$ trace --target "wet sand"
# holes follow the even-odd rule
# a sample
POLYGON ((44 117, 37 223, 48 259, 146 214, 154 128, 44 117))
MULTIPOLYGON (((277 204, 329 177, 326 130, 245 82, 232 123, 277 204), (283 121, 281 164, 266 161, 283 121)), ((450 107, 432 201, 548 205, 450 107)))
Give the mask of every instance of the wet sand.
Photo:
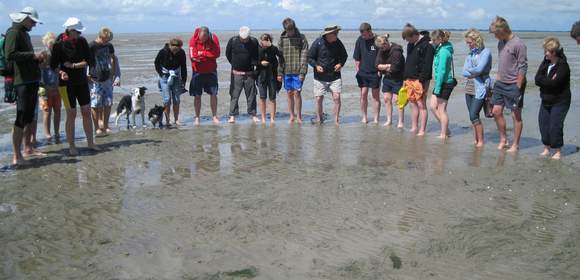
MULTIPOLYGON (((11 156, 9 131, 15 112, 4 104, 0 108, 0 235, 0 278, 5 279, 550 279, 578 279, 580 271, 580 213, 579 162, 580 126, 579 102, 574 98, 566 121, 564 159, 560 162, 538 157, 542 149, 537 127, 538 91, 530 82, 526 96, 522 148, 516 155, 496 150, 498 136, 493 119, 484 120, 487 145, 482 151, 472 147, 472 133, 460 86, 453 94, 449 107, 452 136, 445 144, 436 138, 438 126, 431 117, 427 137, 419 138, 405 130, 360 124, 358 97, 352 59, 348 61, 344 74, 343 125, 289 125, 285 93, 279 94, 277 125, 252 125, 246 115, 235 125, 226 124, 229 79, 226 58, 219 58, 220 93, 219 111, 223 124, 214 126, 207 117, 201 127, 192 126, 192 97, 182 96, 182 119, 187 125, 171 130, 143 129, 128 131, 123 128, 97 141, 105 150, 96 154, 81 148, 79 157, 66 157, 66 145, 46 145, 40 136, 41 149, 49 154, 28 168, 15 170, 7 165, 11 156)), ((146 100, 149 107, 161 101, 156 93, 152 60, 165 34, 117 35, 114 42, 123 66, 123 88, 144 85, 153 90, 146 100)), ((521 36, 528 43, 531 81, 541 57, 540 41, 547 34, 527 33, 521 36)), ((579 69, 580 53, 566 33, 558 33, 567 51, 573 73, 579 69)), ((304 90, 306 120, 313 116, 311 73, 304 90)), ((455 33, 456 67, 461 67, 466 49, 455 33)), ((341 35, 350 55, 357 34, 344 31, 341 35)), ((209 99, 204 95, 202 114, 209 115, 209 99)), ((82 129, 77 125, 79 147, 85 147, 82 129)), ((232 33, 219 33, 223 48, 232 33)), ((578 75, 573 74, 573 92, 577 93, 578 75)), ((332 103, 327 100, 324 108, 331 109, 332 103)), ((243 97, 240 110, 246 110, 243 97)), ((496 45, 488 38, 488 46, 496 45)))

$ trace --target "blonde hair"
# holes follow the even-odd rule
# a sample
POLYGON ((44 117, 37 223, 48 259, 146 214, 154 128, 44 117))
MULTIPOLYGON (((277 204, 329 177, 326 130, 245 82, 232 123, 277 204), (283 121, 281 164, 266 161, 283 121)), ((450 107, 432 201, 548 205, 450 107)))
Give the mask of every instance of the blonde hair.
POLYGON ((448 42, 450 38, 451 33, 449 31, 440 29, 435 29, 431 34, 432 39, 441 39, 443 43, 448 42))
POLYGON ((474 41, 477 47, 477 48, 482 49, 484 48, 484 39, 480 32, 477 29, 473 28, 469 28, 464 34, 464 38, 466 39, 468 38, 474 41))
POLYGON ((98 33, 98 37, 102 38, 100 39, 104 39, 108 41, 114 40, 113 39, 113 33, 110 28, 106 27, 102 27, 98 33))
POLYGON ((553 37, 546 37, 543 41, 543 46, 544 50, 552 52, 556 52, 560 50, 561 46, 559 41, 557 38, 553 37))
POLYGON ((380 48, 381 47, 386 43, 390 42, 389 41, 390 34, 387 33, 387 34, 377 36, 375 39, 375 46, 380 48))
POLYGON ((509 34, 513 33, 512 32, 510 27, 506 19, 502 17, 498 16, 496 16, 490 25, 489 29, 490 33, 495 33, 500 30, 504 31, 509 34))
POLYGON ((55 34, 51 32, 47 32, 42 38, 42 41, 43 45, 48 47, 49 45, 53 45, 55 43, 56 39, 55 34))

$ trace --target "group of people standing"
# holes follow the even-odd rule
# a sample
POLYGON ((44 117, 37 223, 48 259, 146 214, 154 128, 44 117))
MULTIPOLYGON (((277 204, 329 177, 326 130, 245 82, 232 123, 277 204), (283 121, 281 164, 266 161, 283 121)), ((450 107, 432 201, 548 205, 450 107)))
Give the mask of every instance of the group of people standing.
MULTIPOLYGON (((93 42, 89 43, 81 34, 85 30, 79 18, 69 18, 64 24, 65 31, 57 36, 49 32, 43 37, 44 51, 34 52, 28 33, 40 21, 35 9, 28 7, 10 16, 14 24, 7 30, 4 50, 7 61, 11 68, 5 80, 12 83, 17 97, 17 115, 13 131, 14 165, 25 163, 21 147, 24 142, 24 155, 43 155, 33 145, 35 133, 38 97, 43 112, 46 137, 50 139, 50 118, 54 114, 54 136, 58 141, 61 100, 66 110, 66 132, 70 155, 77 155, 74 139, 75 132, 76 104, 80 105, 85 134, 90 149, 99 150, 93 139, 93 130, 97 136, 111 132, 108 126, 113 98, 113 86, 120 86, 120 66, 112 44, 113 34, 109 28, 102 28, 93 42)), ((245 26, 227 42, 226 55, 231 67, 229 123, 234 123, 239 113, 239 96, 245 91, 248 113, 254 122, 266 122, 267 102, 270 106, 270 122, 275 122, 277 93, 284 87, 288 97, 289 123, 302 123, 302 95, 303 83, 310 65, 314 72, 313 90, 316 107, 316 123, 324 123, 323 103, 325 95, 333 98, 334 123, 340 123, 342 80, 341 71, 349 56, 339 36, 340 26, 328 25, 311 46, 290 17, 281 22, 284 29, 275 47, 271 35, 266 33, 257 38, 251 37, 249 28, 245 26), (258 94, 260 99, 261 120, 257 115, 258 94)), ((371 25, 365 22, 360 25, 360 36, 356 42, 353 57, 355 61, 356 78, 360 91, 361 121, 366 124, 369 90, 372 98, 373 123, 379 123, 382 91, 386 110, 386 127, 393 124, 393 105, 398 109, 397 128, 404 128, 404 107, 398 99, 401 91, 411 107, 411 132, 419 136, 425 135, 428 116, 427 98, 433 115, 440 124, 440 138, 450 137, 447 103, 457 83, 453 58, 454 51, 449 32, 441 29, 420 32, 411 24, 405 25, 401 34, 407 44, 405 57, 402 45, 390 42, 389 34, 379 35, 373 33, 371 25), (433 90, 429 91, 433 79, 433 90)), ((495 17, 489 31, 497 37, 499 53, 496 78, 490 76, 492 65, 491 51, 485 46, 482 34, 477 29, 470 29, 463 35, 469 51, 463 67, 458 71, 465 79, 466 103, 473 126, 475 147, 484 146, 484 134, 479 112, 489 103, 500 134, 499 148, 514 152, 518 150, 523 125, 521 115, 528 67, 526 45, 512 32, 505 18, 495 17), (511 146, 508 141, 503 110, 507 107, 512 113, 514 135, 511 146)), ((209 95, 213 123, 220 123, 217 113, 218 77, 216 60, 220 57, 219 39, 207 26, 196 28, 189 42, 189 54, 183 49, 183 40, 172 38, 156 55, 155 64, 167 124, 180 125, 179 116, 180 95, 187 92, 194 97, 194 124, 200 125, 201 99, 203 92, 209 95), (188 91, 186 89, 188 57, 191 62, 192 72, 188 91), (173 123, 169 118, 173 108, 173 123)), ((545 55, 534 80, 540 88, 542 102, 539 114, 539 126, 545 148, 542 155, 548 156, 551 148, 555 150, 554 159, 560 159, 563 142, 563 123, 570 105, 570 70, 558 39, 549 36, 544 42, 545 55)), ((570 34, 580 43, 580 27, 577 21, 570 34)))

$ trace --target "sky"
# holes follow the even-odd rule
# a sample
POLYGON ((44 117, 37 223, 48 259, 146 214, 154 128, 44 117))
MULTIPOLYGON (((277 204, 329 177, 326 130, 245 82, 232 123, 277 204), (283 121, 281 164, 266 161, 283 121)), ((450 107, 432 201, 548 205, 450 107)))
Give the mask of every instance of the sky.
POLYGON ((471 27, 486 29, 494 16, 500 15, 508 19, 513 30, 569 31, 572 23, 580 19, 580 1, 574 0, 494 0, 480 1, 458 0, 326 0, 313 1, 297 0, 100 0, 0 0, 0 30, 5 31, 11 24, 9 13, 19 11, 26 6, 31 6, 37 9, 40 18, 45 23, 34 28, 32 34, 43 34, 48 31, 59 32, 65 20, 70 16, 79 17, 88 30, 84 33, 96 33, 101 26, 108 26, 115 32, 190 32, 197 26, 205 25, 214 30, 235 30, 244 24, 254 29, 281 29, 281 23, 284 18, 289 16, 295 19, 299 28, 306 29, 320 29, 329 24, 337 24, 345 28, 356 29, 362 21, 370 22, 374 29, 399 29, 409 21, 421 29, 447 28, 464 29, 471 27))

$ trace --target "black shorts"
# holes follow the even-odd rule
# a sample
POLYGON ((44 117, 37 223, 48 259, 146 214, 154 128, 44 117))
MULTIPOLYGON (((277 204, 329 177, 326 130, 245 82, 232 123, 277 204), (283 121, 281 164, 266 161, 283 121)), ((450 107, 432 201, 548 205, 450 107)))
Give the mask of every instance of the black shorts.
POLYGON ((72 85, 68 85, 59 87, 59 92, 60 94, 66 109, 72 109, 76 108, 76 104, 78 100, 79 107, 80 106, 90 105, 90 93, 88 84, 82 84, 72 85))
POLYGON ((380 86, 380 78, 377 73, 376 75, 368 74, 363 74, 357 73, 356 76, 359 88, 365 88, 378 89, 380 86))
POLYGON ((16 127, 23 128, 34 121, 38 97, 39 84, 37 81, 36 83, 32 83, 15 86, 14 90, 15 90, 17 97, 16 103, 17 105, 17 112, 16 119, 14 124, 16 127))
POLYGON ((441 89, 439 96, 434 93, 432 94, 434 95, 438 98, 440 98, 448 101, 452 92, 454 88, 453 84, 449 84, 443 83, 441 89))

